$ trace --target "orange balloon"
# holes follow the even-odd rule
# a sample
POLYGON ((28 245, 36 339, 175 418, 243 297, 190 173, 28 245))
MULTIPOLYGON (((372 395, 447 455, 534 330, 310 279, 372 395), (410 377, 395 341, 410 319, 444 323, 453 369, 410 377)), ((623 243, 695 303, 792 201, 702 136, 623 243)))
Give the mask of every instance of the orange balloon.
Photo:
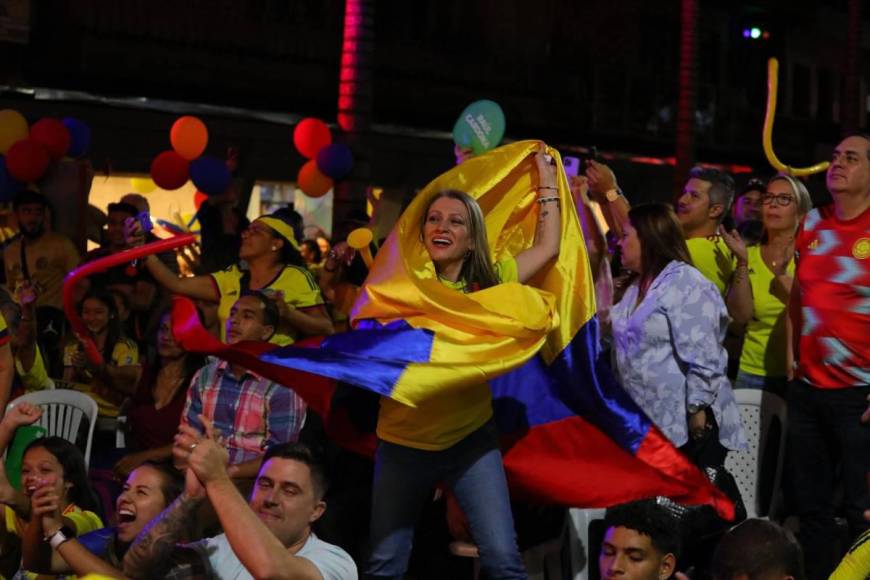
POLYGON ((319 171, 315 158, 305 163, 298 172, 297 183, 304 193, 310 197, 315 198, 321 197, 333 188, 333 180, 319 171))
POLYGON ((173 148, 179 155, 188 160, 192 160, 198 157, 205 151, 208 141, 208 131, 205 125, 199 118, 192 116, 183 116, 176 120, 171 129, 170 134, 170 141, 173 148))

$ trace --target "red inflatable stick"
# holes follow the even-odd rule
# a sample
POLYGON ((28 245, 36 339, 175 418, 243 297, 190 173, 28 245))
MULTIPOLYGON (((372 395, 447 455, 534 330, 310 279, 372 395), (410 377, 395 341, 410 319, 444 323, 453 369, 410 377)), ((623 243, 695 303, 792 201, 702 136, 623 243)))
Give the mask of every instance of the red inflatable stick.
POLYGON ((77 337, 83 341, 85 353, 92 363, 98 366, 103 364, 103 358, 78 313, 75 301, 74 290, 78 281, 93 274, 105 271, 110 268, 152 255, 169 251, 195 243, 195 236, 191 234, 184 234, 144 245, 86 263, 68 273, 64 280, 63 293, 63 304, 65 313, 77 337))

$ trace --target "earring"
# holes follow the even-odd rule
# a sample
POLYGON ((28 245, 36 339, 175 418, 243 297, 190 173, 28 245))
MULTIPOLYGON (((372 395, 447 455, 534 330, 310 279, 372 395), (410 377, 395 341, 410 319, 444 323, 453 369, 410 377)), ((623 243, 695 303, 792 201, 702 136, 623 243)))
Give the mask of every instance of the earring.
POLYGON ((272 246, 271 249, 271 251, 277 251, 277 246, 272 246))

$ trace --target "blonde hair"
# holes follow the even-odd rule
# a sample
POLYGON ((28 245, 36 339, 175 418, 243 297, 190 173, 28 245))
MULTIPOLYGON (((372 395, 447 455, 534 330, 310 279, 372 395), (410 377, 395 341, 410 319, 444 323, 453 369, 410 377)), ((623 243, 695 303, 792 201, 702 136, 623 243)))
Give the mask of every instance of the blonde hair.
MULTIPOLYGON (((808 213, 812 208, 812 201, 805 185, 798 179, 791 175, 784 173, 778 173, 768 180, 768 186, 775 181, 784 181, 789 184, 795 199, 795 203, 797 210, 797 223, 795 227, 796 232, 802 217, 808 213)), ((760 241, 762 245, 767 244, 768 240, 768 236, 766 227, 764 227, 760 241)))
POLYGON ((431 207, 438 199, 449 198, 462 202, 468 214, 468 227, 469 235, 472 241, 472 247, 463 262, 459 278, 464 282, 466 291, 478 290, 497 285, 499 281, 490 258, 484 216, 479 204, 471 196, 464 192, 456 190, 444 190, 435 194, 427 205, 421 219, 420 228, 421 236, 431 207))
POLYGON ((795 201, 799 216, 806 215, 812 208, 812 201, 808 191, 803 182, 791 175, 784 173, 778 173, 768 181, 768 185, 776 181, 784 181, 789 184, 795 197, 795 201))

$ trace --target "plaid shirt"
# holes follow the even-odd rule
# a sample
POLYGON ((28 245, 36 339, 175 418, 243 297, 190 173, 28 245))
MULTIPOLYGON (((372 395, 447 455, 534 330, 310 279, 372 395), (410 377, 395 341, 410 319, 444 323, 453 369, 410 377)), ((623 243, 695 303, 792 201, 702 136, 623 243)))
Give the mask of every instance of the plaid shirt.
POLYGON ((297 440, 305 418, 306 406, 302 399, 292 390, 246 370, 239 379, 230 370, 227 361, 213 361, 201 368, 192 379, 181 421, 203 430, 197 415, 202 414, 212 420, 216 429, 226 438, 230 465, 260 458, 271 445, 297 440))

